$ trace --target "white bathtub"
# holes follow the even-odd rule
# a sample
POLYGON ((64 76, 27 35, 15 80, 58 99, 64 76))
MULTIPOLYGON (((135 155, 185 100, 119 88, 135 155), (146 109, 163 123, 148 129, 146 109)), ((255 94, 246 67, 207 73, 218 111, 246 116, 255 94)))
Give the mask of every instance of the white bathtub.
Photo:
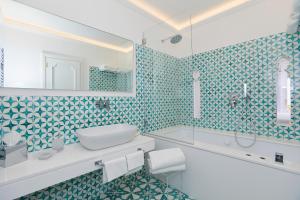
MULTIPOLYGON (((300 200, 300 144, 275 140, 268 138, 258 137, 255 145, 248 149, 242 148, 237 145, 234 140, 233 134, 228 132, 204 129, 199 128, 195 129, 193 135, 193 128, 189 127, 173 127, 150 133, 156 138, 156 145, 157 149, 163 149, 173 147, 180 147, 184 152, 187 158, 187 170, 180 176, 175 176, 170 179, 170 183, 180 188, 182 185, 182 191, 186 192, 196 199, 202 200, 300 200), (284 157, 284 164, 276 163, 274 160, 275 152, 283 153, 284 157)), ((239 137, 242 144, 250 143, 251 137, 239 137)))

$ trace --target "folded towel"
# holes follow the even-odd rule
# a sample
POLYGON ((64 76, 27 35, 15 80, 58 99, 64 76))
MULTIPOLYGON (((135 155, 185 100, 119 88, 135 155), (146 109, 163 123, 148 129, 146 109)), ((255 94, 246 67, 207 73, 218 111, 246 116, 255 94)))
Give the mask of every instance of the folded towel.
POLYGON ((143 166, 144 164, 144 152, 142 151, 138 151, 133 153, 125 155, 127 161, 127 165, 128 171, 130 171, 143 166))
POLYGON ((125 157, 121 157, 113 160, 107 161, 104 162, 104 171, 103 182, 105 183, 113 180, 127 173, 128 172, 126 159, 125 157))
POLYGON ((161 150, 157 151, 153 151, 149 153, 149 161, 150 159, 149 165, 150 171, 154 171, 180 165, 185 164, 185 157, 181 149, 179 148, 172 148, 170 149, 161 150))
POLYGON ((194 71, 193 74, 193 88, 194 104, 194 118, 200 118, 201 116, 201 110, 200 106, 201 102, 201 94, 200 96, 201 92, 200 83, 199 79, 200 75, 199 71, 194 71))
POLYGON ((180 165, 174 166, 167 168, 161 169, 153 171, 150 171, 150 173, 155 174, 159 174, 173 172, 184 171, 186 169, 186 165, 184 164, 180 165))

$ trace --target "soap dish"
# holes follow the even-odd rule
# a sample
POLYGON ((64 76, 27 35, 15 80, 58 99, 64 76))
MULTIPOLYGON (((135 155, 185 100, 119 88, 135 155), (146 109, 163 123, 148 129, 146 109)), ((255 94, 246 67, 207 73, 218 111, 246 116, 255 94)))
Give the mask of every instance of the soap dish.
POLYGON ((54 155, 54 151, 52 149, 50 150, 44 150, 38 154, 38 159, 40 160, 44 160, 48 159, 54 155))

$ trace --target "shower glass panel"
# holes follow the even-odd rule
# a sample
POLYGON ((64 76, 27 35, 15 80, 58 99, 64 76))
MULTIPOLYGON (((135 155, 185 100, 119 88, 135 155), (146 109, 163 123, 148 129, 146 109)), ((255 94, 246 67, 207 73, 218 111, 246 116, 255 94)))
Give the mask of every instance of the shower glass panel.
POLYGON ((185 28, 181 30, 177 30, 170 26, 164 23, 160 23, 146 30, 143 35, 143 44, 141 48, 143 52, 143 72, 144 80, 143 84, 144 110, 144 133, 192 144, 194 143, 194 131, 193 122, 194 118, 193 107, 193 70, 192 61, 193 57, 192 42, 192 30, 191 26, 185 28))

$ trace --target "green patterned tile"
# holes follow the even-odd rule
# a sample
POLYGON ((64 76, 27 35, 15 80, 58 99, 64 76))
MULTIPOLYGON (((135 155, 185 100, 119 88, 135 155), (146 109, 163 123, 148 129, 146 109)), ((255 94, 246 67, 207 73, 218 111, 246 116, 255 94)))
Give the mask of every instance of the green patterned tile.
MULTIPOLYGON (((51 140, 62 132, 66 144, 77 143, 78 139, 75 134, 77 129, 119 123, 127 123, 137 125, 140 131, 144 133, 176 125, 187 125, 231 131, 237 130, 246 134, 250 132, 271 137, 300 141, 300 33, 292 34, 281 33, 238 44, 225 47, 179 59, 163 53, 138 45, 136 49, 137 73, 137 97, 109 97, 111 104, 111 111, 96 109, 95 102, 101 98, 88 96, 76 97, 67 96, 63 97, 58 96, 52 97, 44 96, 40 97, 0 96, 0 122, 1 132, 17 131, 28 141, 28 151, 33 151, 51 147, 51 140), (281 55, 289 55, 292 60, 290 69, 293 89, 292 94, 292 126, 288 127, 276 125, 276 62, 281 55), (199 70, 201 89, 202 115, 200 119, 193 119, 193 111, 192 74, 193 70, 199 70), (252 100, 247 104, 241 100, 236 109, 230 107, 228 98, 231 93, 242 95, 242 88, 245 81, 248 85, 252 100)), ((188 197, 176 190, 169 190, 165 188, 164 184, 149 176, 136 175, 119 179, 110 184, 100 185, 97 171, 57 185, 28 196, 25 198, 38 199, 133 199, 137 198, 150 199, 188 199, 188 197)))

